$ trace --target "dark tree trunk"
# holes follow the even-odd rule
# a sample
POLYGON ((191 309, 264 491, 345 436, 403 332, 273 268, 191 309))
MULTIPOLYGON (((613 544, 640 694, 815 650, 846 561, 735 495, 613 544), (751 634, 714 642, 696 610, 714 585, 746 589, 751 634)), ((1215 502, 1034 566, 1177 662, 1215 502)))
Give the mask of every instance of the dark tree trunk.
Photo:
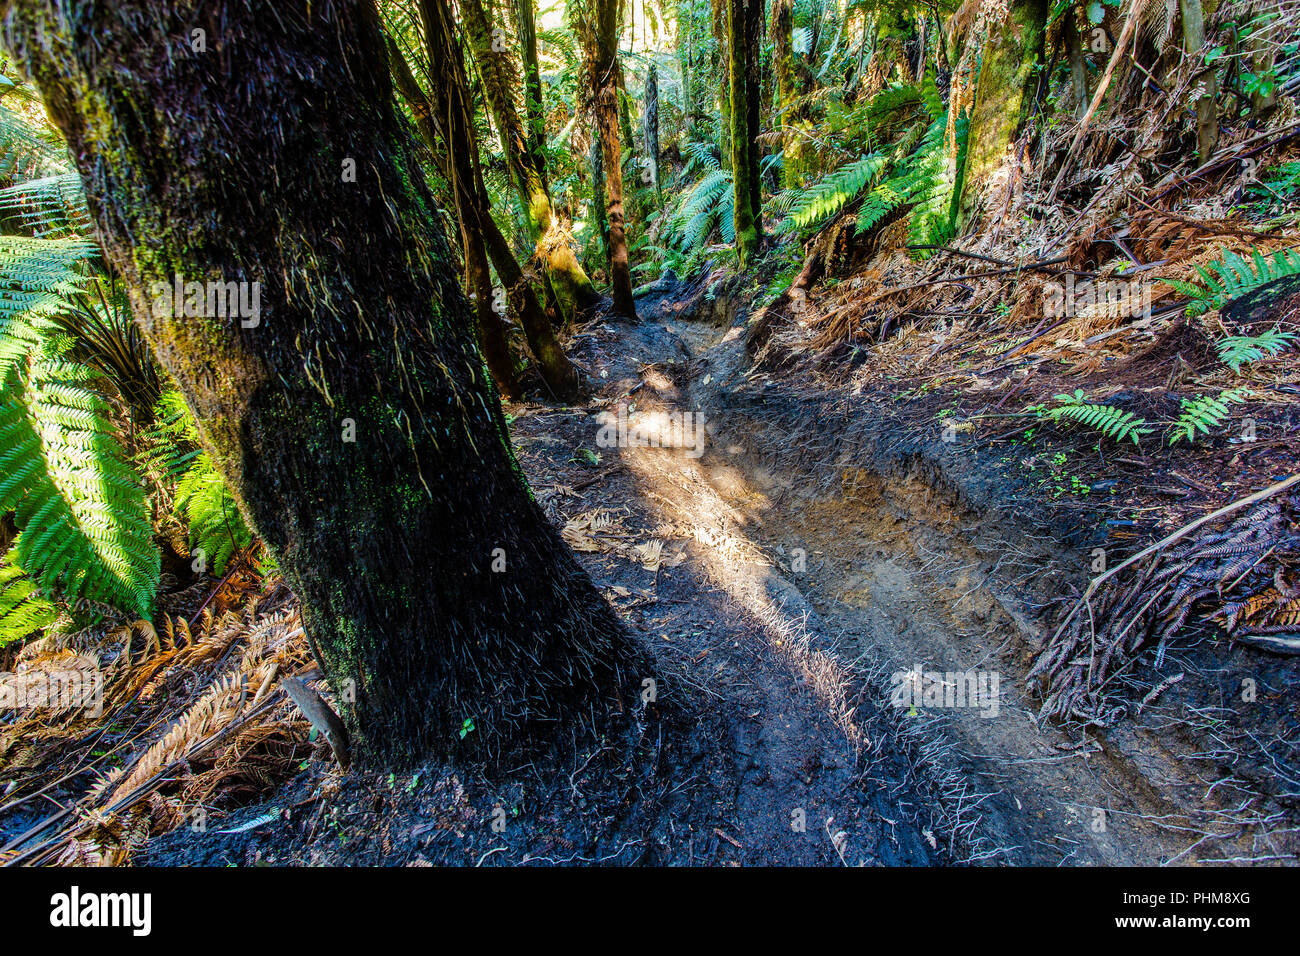
POLYGON ((643 142, 650 177, 655 193, 655 199, 658 204, 662 204, 662 194, 659 179, 659 103, 657 69, 653 62, 647 70, 644 92, 643 142))
POLYGON ((32 76, 80 169, 106 254, 128 286, 137 320, 187 398, 214 459, 258 533, 271 545, 302 604, 304 622, 335 688, 356 698, 345 710, 360 763, 402 765, 476 744, 490 751, 545 732, 568 714, 610 714, 629 650, 618 623, 532 499, 509 450, 500 409, 473 342, 470 316, 402 117, 395 109, 379 19, 371 2, 118 0, 114 3, 25 0, 8 5, 7 46, 32 76), (189 281, 261 282, 259 319, 178 317, 157 300, 176 274, 189 281), (206 53, 191 48, 193 29, 206 30, 206 53), (355 161, 355 182, 339 174, 355 161))
POLYGON ((609 258, 609 247, 608 224, 606 217, 606 201, 604 181, 603 146, 599 135, 593 137, 589 155, 589 162, 592 178, 591 214, 595 223, 603 259, 603 267, 607 275, 610 267, 609 258))
POLYGON ((476 206, 464 187, 479 174, 477 153, 460 152, 458 160, 453 161, 454 149, 440 150, 438 140, 439 125, 433 116, 440 111, 424 94, 399 49, 390 39, 387 44, 389 64, 398 89, 410 108, 417 128, 447 181, 451 184, 460 229, 467 290, 473 294, 476 334, 490 374, 504 396, 514 399, 518 394, 518 387, 505 324, 493 307, 494 297, 482 233, 477 224, 476 206))
POLYGON ((598 134, 602 145, 607 198, 606 217, 608 225, 611 290, 615 311, 630 318, 636 318, 627 239, 621 156, 619 93, 621 85, 621 68, 618 60, 619 0, 588 0, 589 7, 575 7, 579 31, 582 35, 586 66, 598 134))
POLYGON ((439 64, 432 79, 435 110, 448 144, 450 177, 454 183, 462 218, 486 244, 521 323, 540 372, 552 395, 565 400, 577 400, 581 391, 579 376, 559 345, 552 325, 504 240, 488 234, 500 232, 490 214, 490 202, 478 160, 478 146, 463 55, 454 33, 454 24, 446 0, 427 0, 420 6, 430 63, 439 64))
POLYGON ((460 0, 458 7, 471 51, 481 79, 484 97, 501 137, 503 154, 536 244, 536 255, 569 317, 575 317, 599 305, 599 297, 569 244, 569 237, 553 207, 547 181, 544 155, 532 145, 537 141, 519 117, 516 105, 518 77, 513 58, 508 51, 496 48, 489 11, 480 0, 460 0))
POLYGON ((759 146, 761 85, 759 44, 763 21, 763 0, 728 0, 727 13, 730 91, 732 164, 734 191, 734 223, 737 247, 742 268, 751 263, 758 250, 762 238, 759 146))

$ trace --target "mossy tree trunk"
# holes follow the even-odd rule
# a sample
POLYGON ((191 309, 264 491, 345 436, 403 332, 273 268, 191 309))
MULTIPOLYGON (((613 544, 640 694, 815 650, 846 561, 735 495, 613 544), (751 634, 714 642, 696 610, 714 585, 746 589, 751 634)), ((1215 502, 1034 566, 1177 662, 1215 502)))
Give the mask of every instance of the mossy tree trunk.
POLYGON ((503 416, 473 340, 470 311, 415 157, 409 127, 395 107, 382 32, 373 3, 348 0, 325 4, 303 0, 119 0, 113 3, 24 0, 8 4, 6 45, 37 84, 80 169, 105 253, 128 287, 137 321, 196 415, 207 447, 251 523, 278 556, 333 686, 356 701, 343 707, 360 764, 402 766, 474 745, 491 753, 529 737, 555 734, 554 721, 578 714, 612 714, 629 650, 618 623, 530 496, 507 444, 503 416), (185 281, 260 282, 259 319, 181 317, 157 300, 178 274, 185 281), (205 31, 205 52, 192 47, 195 29, 205 31))
POLYGON ((648 172, 654 189, 656 204, 662 206, 662 193, 659 176, 659 153, 660 149, 659 126, 659 107, 658 74, 656 65, 652 62, 647 71, 644 88, 643 145, 648 172))
POLYGON ((543 91, 539 60, 535 20, 534 0, 515 0, 517 34, 520 42, 524 76, 524 99, 529 145, 535 162, 545 174, 545 115, 543 101, 543 91))
POLYGON ((773 59, 776 78, 778 108, 777 115, 782 134, 782 184, 784 188, 795 188, 804 184, 803 135, 798 123, 799 117, 793 106, 799 95, 799 88, 793 40, 793 0, 773 0, 770 18, 770 34, 773 46, 773 59))
MULTIPOLYGON (((502 151, 512 182, 525 213, 538 258, 567 318, 574 318, 599 305, 599 297, 570 245, 569 236, 554 209, 547 181, 545 159, 540 147, 540 140, 520 118, 516 105, 519 77, 512 54, 503 44, 481 0, 460 0, 458 7, 489 111, 502 140, 502 151)), ((421 0, 422 6, 434 0, 421 0)), ((540 110, 540 97, 535 106, 540 110)))
POLYGON ((622 77, 618 51, 621 18, 619 0, 588 0, 573 7, 574 24, 581 38, 597 134, 601 142, 605 184, 611 288, 614 311, 630 318, 636 317, 631 278, 625 214, 620 131, 619 99, 622 77))
MULTIPOLYGON (((1215 71, 1212 65, 1203 72, 1204 94, 1196 101, 1197 151, 1198 163, 1202 165, 1208 162, 1217 147, 1219 135, 1217 113, 1217 80, 1215 71)), ((1203 65, 1206 41, 1202 0, 1180 0, 1182 17, 1184 50, 1198 65, 1203 65)))
POLYGON ((427 0, 420 6, 430 63, 438 65, 431 73, 435 110, 447 144, 449 179, 455 187, 461 217, 487 247, 517 315, 544 382, 555 397, 570 401, 578 399, 581 391, 578 373, 562 350, 553 327, 490 213, 491 205, 479 165, 477 136, 473 123, 472 104, 462 50, 454 32, 454 21, 446 0, 427 0))
POLYGON ((757 138, 760 130, 761 71, 759 42, 763 21, 763 0, 728 0, 727 12, 731 137, 734 196, 734 223, 737 249, 742 269, 751 263, 759 248, 762 236, 761 214, 760 149, 757 138))
POLYGON ((983 48, 974 104, 971 117, 960 207, 960 225, 964 228, 977 212, 981 195, 993 173, 1011 158, 1011 150, 1028 117, 1043 55, 1047 13, 1047 0, 1009 0, 1006 20, 990 25, 990 35, 983 48))

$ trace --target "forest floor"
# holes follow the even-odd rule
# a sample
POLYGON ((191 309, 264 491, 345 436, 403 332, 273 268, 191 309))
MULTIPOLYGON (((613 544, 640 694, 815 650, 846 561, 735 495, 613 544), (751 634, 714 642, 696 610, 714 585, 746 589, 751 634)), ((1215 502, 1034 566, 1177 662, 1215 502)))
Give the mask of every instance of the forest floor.
MULTIPOLYGON (((1162 654, 1137 653, 1108 692, 1109 720, 1041 719, 1042 683, 1029 675, 1052 627, 1086 584, 1097 545, 1124 553, 1294 470, 1297 417, 1285 400, 1254 408, 1263 440, 1244 448, 1224 435, 1194 454, 1155 447, 1120 452, 1084 436, 977 417, 1007 394, 985 389, 955 357, 924 356, 945 344, 910 341, 919 358, 850 364, 850 376, 828 377, 782 328, 754 360, 749 310, 712 277, 640 299, 638 323, 601 318, 579 329, 568 348, 594 388, 584 406, 509 405, 513 441, 538 500, 654 663, 645 722, 631 738, 592 747, 561 740, 497 775, 473 765, 429 765, 407 774, 342 772, 286 701, 264 696, 276 673, 303 673, 309 662, 287 589, 203 584, 169 598, 167 634, 151 651, 132 630, 123 637, 130 672, 111 720, 20 747, 0 811, 0 840, 10 861, 127 862, 160 865, 939 864, 1085 865, 1296 861, 1297 659, 1225 642, 1213 628, 1192 626, 1162 654), (974 698, 899 700, 922 677, 951 689, 973 674, 974 698), (953 419, 977 423, 945 441, 941 425, 953 419), (1250 706, 1239 700, 1244 680, 1260 688, 1250 706), (214 758, 210 743, 225 734, 235 741, 214 758), (92 764, 119 768, 98 783, 92 764), (253 701, 231 689, 241 673, 253 701)), ((1208 364, 1193 330, 1174 317, 1152 327, 1110 383, 1153 402, 1182 365, 1208 364)), ((1039 392, 1063 391, 1069 380, 1035 366, 1039 392)), ((1017 405, 1040 399, 1019 377, 1017 405)), ((1296 369, 1285 365, 1269 379, 1285 388, 1296 369)))
MULTIPOLYGON (((667 715, 627 760, 577 754, 569 767, 532 765, 501 778, 431 767, 407 776, 342 775, 326 760, 314 760, 273 799, 235 812, 214 833, 177 832, 149 843, 141 862, 466 864, 629 863, 983 863, 1081 865, 1296 861, 1296 811, 1287 771, 1295 757, 1297 662, 1203 634, 1131 669, 1125 718, 1102 726, 1038 719, 1042 690, 1028 675, 1055 612, 1087 582, 1089 555, 1120 529, 1132 549, 1209 503, 1220 504, 1289 470, 1294 446, 1289 408, 1262 415, 1283 439, 1160 466, 1139 452, 1106 461, 1105 494, 1062 494, 1060 469, 1034 468, 1062 452, 1082 458, 1088 447, 1069 435, 1041 436, 1031 454, 1017 443, 941 440, 933 395, 898 384, 830 383, 788 362, 783 372, 753 362, 745 343, 749 314, 726 296, 705 296, 702 285, 673 287, 639 302, 640 322, 596 321, 577 333, 570 350, 596 389, 586 407, 510 406, 518 455, 543 506, 658 666, 653 683, 667 715), (985 681, 983 698, 950 706, 895 706, 901 686, 920 672, 952 681, 971 671, 985 681), (1259 707, 1235 703, 1247 677, 1260 686, 1259 707), (634 436, 609 447, 621 423, 634 436)), ((1171 319, 1127 366, 1132 385, 1159 378, 1195 356, 1184 324, 1171 319)))

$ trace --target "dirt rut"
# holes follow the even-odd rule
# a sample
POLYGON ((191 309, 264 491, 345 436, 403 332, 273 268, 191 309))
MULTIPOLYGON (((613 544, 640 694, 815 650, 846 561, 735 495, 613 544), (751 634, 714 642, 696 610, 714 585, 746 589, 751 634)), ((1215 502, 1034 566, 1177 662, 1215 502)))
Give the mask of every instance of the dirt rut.
POLYGON ((1050 536, 1033 539, 996 517, 971 513, 919 463, 903 463, 890 474, 849 465, 833 456, 812 470, 792 452, 793 439, 764 429, 764 421, 733 398, 744 385, 747 365, 737 326, 678 321, 656 315, 660 361, 645 366, 634 397, 646 406, 704 416, 709 434, 701 457, 652 449, 622 455, 647 487, 674 490, 657 496, 665 518, 700 529, 715 553, 713 575, 738 601, 772 620, 802 616, 799 625, 831 636, 835 654, 875 675, 877 691, 904 706, 906 719, 948 741, 934 756, 947 764, 946 823, 972 840, 969 860, 1040 865, 1143 865, 1194 861, 1197 836, 1176 796, 1199 792, 1195 773, 1156 743, 1100 733, 1073 739, 1054 726, 1039 726, 1025 680, 1040 633, 1033 619, 1035 598, 1053 590, 1063 572, 1050 536), (923 695, 922 687, 952 695, 945 705, 923 695))

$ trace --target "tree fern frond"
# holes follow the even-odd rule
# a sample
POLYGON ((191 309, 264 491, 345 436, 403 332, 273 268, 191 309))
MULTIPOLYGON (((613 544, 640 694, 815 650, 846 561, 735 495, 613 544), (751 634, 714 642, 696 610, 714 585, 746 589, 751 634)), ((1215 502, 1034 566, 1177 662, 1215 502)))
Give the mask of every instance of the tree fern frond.
POLYGON ((16 561, 17 549, 16 544, 0 560, 0 649, 11 643, 24 640, 53 623, 59 614, 55 605, 41 595, 33 582, 16 561))
POLYGON ((1295 333, 1281 331, 1276 328, 1256 336, 1229 336, 1216 342, 1215 347, 1219 357, 1235 373, 1239 372, 1242 365, 1252 363, 1268 356, 1276 355, 1290 348, 1297 337, 1295 333))
POLYGON ((159 555, 153 541, 150 515, 142 483, 122 452, 105 398, 95 389, 95 375, 87 366, 56 359, 37 362, 25 380, 12 371, 0 393, 0 510, 13 510, 20 532, 16 558, 45 592, 92 599, 148 619, 159 580, 159 555))
POLYGON ((806 227, 838 212, 876 181, 886 164, 886 158, 877 152, 843 165, 818 181, 802 189, 790 205, 789 213, 778 229, 784 232, 806 227))
POLYGON ((1252 249, 1250 259, 1226 250, 1222 257, 1196 269, 1204 284, 1190 283, 1166 280, 1171 287, 1193 299, 1188 311, 1194 314, 1220 308, 1230 301, 1285 276, 1300 275, 1300 249, 1280 250, 1267 257, 1257 249, 1252 249))
POLYGON ((1116 441, 1131 440, 1135 445, 1140 443, 1140 438, 1152 432, 1145 419, 1115 407, 1088 402, 1082 390, 1077 390, 1073 395, 1061 394, 1056 396, 1057 406, 1050 408, 1036 407, 1033 411, 1056 424, 1065 422, 1072 423, 1098 431, 1116 441))

